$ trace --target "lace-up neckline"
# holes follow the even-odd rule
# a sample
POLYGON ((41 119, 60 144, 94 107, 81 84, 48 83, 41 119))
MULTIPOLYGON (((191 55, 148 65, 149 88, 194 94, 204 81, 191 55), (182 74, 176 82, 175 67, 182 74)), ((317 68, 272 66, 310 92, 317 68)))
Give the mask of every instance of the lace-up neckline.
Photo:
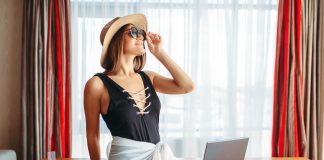
POLYGON ((146 86, 143 78, 141 74, 139 74, 143 84, 144 88, 143 90, 137 92, 131 91, 125 89, 116 82, 113 80, 108 76, 107 76, 117 87, 121 89, 123 93, 126 93, 128 97, 127 98, 133 101, 133 105, 132 107, 138 108, 137 115, 144 115, 149 113, 150 112, 145 110, 151 105, 151 103, 150 101, 147 105, 147 99, 151 96, 148 92, 148 95, 146 95, 146 90, 150 89, 148 88, 150 87, 146 86), (145 98, 141 99, 136 98, 132 97, 137 95, 145 95, 145 98), (137 105, 139 103, 144 103, 144 107, 141 107, 137 105))
POLYGON ((145 91, 150 88, 148 87, 146 87, 146 88, 138 92, 128 91, 125 89, 124 88, 123 92, 127 92, 127 93, 132 96, 129 96, 128 99, 130 99, 134 100, 135 104, 133 104, 133 107, 135 107, 139 109, 140 110, 136 113, 139 115, 142 115, 150 113, 148 112, 150 111, 145 111, 151 104, 151 103, 150 101, 148 105, 146 102, 146 98, 147 100, 150 96, 150 95, 149 93, 146 97, 145 91), (137 95, 145 95, 145 98, 142 99, 132 98, 137 95), (137 103, 144 103, 144 107, 143 108, 137 105, 137 103))

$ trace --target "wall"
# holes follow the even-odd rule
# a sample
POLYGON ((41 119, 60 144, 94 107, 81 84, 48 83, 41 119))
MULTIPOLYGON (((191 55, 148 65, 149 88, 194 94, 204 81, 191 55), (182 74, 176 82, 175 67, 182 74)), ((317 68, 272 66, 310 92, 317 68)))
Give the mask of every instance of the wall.
POLYGON ((11 149, 15 150, 19 159, 21 159, 21 148, 22 144, 21 127, 21 82, 21 60, 22 22, 23 4, 23 0, 0 0, 0 60, 0 149, 11 149))

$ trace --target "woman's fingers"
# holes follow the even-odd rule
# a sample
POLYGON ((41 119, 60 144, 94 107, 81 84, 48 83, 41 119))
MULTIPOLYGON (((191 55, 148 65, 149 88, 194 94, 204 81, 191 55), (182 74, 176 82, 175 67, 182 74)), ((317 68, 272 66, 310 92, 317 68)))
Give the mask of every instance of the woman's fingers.
POLYGON ((152 40, 150 36, 148 35, 146 38, 149 43, 152 43, 152 40))
POLYGON ((161 39, 161 36, 158 34, 156 34, 152 32, 148 32, 147 36, 148 34, 147 38, 148 36, 150 38, 152 42, 155 42, 161 39))
POLYGON ((160 34, 156 34, 157 36, 157 38, 160 42, 162 38, 160 34))

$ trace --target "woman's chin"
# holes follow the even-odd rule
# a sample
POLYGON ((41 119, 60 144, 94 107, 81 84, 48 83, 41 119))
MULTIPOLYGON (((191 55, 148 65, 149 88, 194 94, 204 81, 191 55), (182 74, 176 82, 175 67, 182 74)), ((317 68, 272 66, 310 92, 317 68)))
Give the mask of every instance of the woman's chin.
POLYGON ((140 54, 138 55, 142 55, 145 54, 145 50, 144 49, 138 52, 140 54))
POLYGON ((142 46, 141 48, 139 47, 133 50, 136 52, 134 52, 137 56, 142 55, 145 53, 145 50, 142 46))
POLYGON ((130 53, 131 52, 126 53, 126 54, 138 56, 141 56, 145 54, 145 49, 142 49, 138 50, 134 52, 134 51, 130 53))

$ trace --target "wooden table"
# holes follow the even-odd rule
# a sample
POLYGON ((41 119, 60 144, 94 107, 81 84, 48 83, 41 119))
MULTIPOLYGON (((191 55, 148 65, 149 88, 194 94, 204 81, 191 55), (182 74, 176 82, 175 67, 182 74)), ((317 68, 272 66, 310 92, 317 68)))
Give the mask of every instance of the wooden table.
MULTIPOLYGON (((284 157, 280 158, 245 158, 245 160, 308 160, 310 159, 304 158, 291 157, 287 158, 284 157)), ((55 160, 89 160, 86 158, 58 158, 55 160)), ((201 158, 185 158, 182 160, 201 160, 201 158)), ((106 159, 101 159, 104 160, 108 160, 106 159)))

